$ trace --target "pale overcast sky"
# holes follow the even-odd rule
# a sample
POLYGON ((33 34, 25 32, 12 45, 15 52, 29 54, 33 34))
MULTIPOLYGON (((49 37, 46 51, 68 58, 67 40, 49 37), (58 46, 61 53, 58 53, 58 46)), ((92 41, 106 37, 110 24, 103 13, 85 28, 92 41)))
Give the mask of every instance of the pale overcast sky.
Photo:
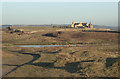
MULTIPOLYGON (((118 2, 3 2, 2 7, 2 12, 3 20, 2 18, 3 24, 71 24, 72 21, 80 22, 78 21, 85 22, 89 22, 89 20, 91 20, 93 24, 99 25, 103 25, 116 26, 118 25, 118 2)), ((109 0, 105 0, 103 1, 107 1, 109 0)), ((108 1, 112 1, 114 0, 110 0, 108 1)), ((90 0, 93 1, 95 0, 90 0)))

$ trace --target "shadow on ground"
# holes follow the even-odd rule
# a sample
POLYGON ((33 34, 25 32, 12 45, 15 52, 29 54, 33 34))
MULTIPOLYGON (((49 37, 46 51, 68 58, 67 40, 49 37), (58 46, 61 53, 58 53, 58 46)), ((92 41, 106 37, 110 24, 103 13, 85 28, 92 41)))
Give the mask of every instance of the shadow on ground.
POLYGON ((110 67, 111 66, 116 62, 117 62, 119 58, 107 58, 106 61, 106 67, 110 67))
MULTIPOLYGON (((96 60, 90 60, 82 61, 78 62, 66 63, 64 67, 57 67, 53 65, 55 64, 57 60, 56 60, 53 62, 42 62, 32 63, 35 61, 42 56, 39 54, 26 53, 22 53, 22 51, 12 51, 15 52, 22 54, 29 55, 30 55, 34 58, 28 62, 25 63, 20 65, 16 65, 4 64, 2 65, 12 66, 16 66, 16 67, 4 75, 2 76, 5 76, 11 73, 12 72, 13 72, 19 68, 25 65, 32 65, 46 68, 61 69, 65 70, 70 73, 77 73, 75 72, 79 73, 83 73, 82 72, 78 72, 82 69, 84 68, 81 67, 81 63, 84 62, 93 62, 96 60)), ((112 64, 116 62, 118 59, 119 58, 107 58, 106 61, 106 67, 112 66, 112 64)), ((38 52, 45 53, 51 53, 55 54, 60 52, 61 50, 62 49, 59 50, 54 52, 40 51, 38 52)), ((83 52, 86 53, 86 52, 87 51, 83 52)))
MULTIPOLYGON (((13 72, 19 68, 25 65, 32 65, 34 61, 35 61, 42 56, 39 54, 26 53, 21 53, 24 51, 22 50, 20 51, 13 51, 11 52, 16 52, 20 54, 30 55, 34 58, 32 60, 23 64, 19 65, 14 65, 4 64, 2 65, 13 66, 18 66, 14 68, 10 71, 4 75, 2 76, 5 76, 11 73, 12 72, 13 72)), ((60 50, 53 52, 44 51, 40 51, 38 52, 47 53, 54 53, 52 54, 58 53, 62 50, 60 48, 60 50)), ((42 67, 46 66, 44 62, 41 66, 44 66, 42 67)))
POLYGON ((59 31, 57 32, 44 34, 42 36, 54 37, 56 37, 64 32, 59 31))
POLYGON ((66 63, 64 67, 55 67, 54 64, 56 61, 55 61, 51 63, 40 62, 31 64, 32 65, 44 67, 58 69, 63 69, 67 71, 67 72, 74 73, 82 69, 82 67, 79 67, 80 63, 83 62, 94 62, 96 60, 86 60, 88 61, 75 62, 70 63, 66 63))
MULTIPOLYGON (((11 73, 12 72, 13 72, 19 68, 25 65, 31 65, 43 67, 48 68, 59 69, 63 69, 67 71, 67 72, 74 73, 80 70, 81 68, 82 70, 82 67, 78 67, 78 64, 79 66, 81 62, 93 62, 96 60, 90 60, 78 62, 66 63, 64 67, 55 67, 54 64, 57 60, 56 60, 53 62, 47 63, 49 62, 42 62, 32 63, 42 56, 39 55, 41 54, 24 53, 21 52, 23 51, 18 51, 17 53, 28 55, 34 56, 32 57, 34 58, 30 61, 20 65, 13 65, 5 64, 3 65, 12 66, 18 66, 16 67, 10 71, 6 74, 3 76, 5 76, 11 73)), ((58 53, 62 50, 57 50, 59 51, 51 52, 41 51, 39 52, 48 53, 55 53, 53 54, 58 53)), ((15 51, 14 50, 14 52, 15 52, 15 51)))

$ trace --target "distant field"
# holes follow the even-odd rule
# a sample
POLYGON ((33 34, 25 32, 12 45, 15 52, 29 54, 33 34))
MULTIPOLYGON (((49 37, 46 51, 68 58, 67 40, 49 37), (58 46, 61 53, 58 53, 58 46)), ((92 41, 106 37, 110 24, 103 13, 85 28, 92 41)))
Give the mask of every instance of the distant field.
POLYGON ((109 43, 107 44, 117 43, 118 39, 118 33, 111 33, 107 32, 109 33, 101 32, 82 32, 82 30, 81 29, 71 28, 65 28, 67 29, 62 28, 58 28, 42 27, 17 27, 17 29, 21 29, 25 31, 25 32, 29 32, 30 33, 20 35, 16 34, 17 33, 12 34, 4 32, 3 33, 3 43, 18 44, 41 44, 39 45, 44 44, 54 44, 52 43, 57 44, 87 44, 91 43, 102 44, 109 43), (57 37, 48 36, 44 36, 44 34, 54 33, 52 34, 54 34, 58 32, 61 31, 62 33, 57 35, 57 37))
POLYGON ((104 32, 83 32, 84 29, 68 28, 62 28, 42 27, 16 27, 16 29, 21 29, 25 32, 23 33, 19 32, 11 33, 6 31, 2 31, 2 45, 3 69, 3 76, 10 77, 118 77, 118 61, 119 57, 118 52, 119 51, 118 46, 118 34, 120 33, 104 32), (84 47, 70 47, 72 46, 64 47, 47 47, 39 48, 41 47, 36 48, 32 47, 28 48, 21 47, 17 47, 14 45, 87 45, 84 47))

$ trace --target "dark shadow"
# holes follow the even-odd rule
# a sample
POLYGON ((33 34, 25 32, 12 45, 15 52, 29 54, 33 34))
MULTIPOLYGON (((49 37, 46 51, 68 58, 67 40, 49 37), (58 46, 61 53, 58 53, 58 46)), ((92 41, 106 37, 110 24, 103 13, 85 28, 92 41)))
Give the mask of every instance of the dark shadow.
POLYGON ((40 62, 36 63, 32 63, 31 65, 39 66, 44 67, 50 68, 54 68, 54 63, 47 63, 43 62, 40 62))
POLYGON ((57 37, 58 36, 52 33, 48 33, 46 34, 41 35, 44 36, 53 37, 57 37))
MULTIPOLYGON (((39 58, 41 56, 38 54, 26 53, 22 53, 22 51, 19 51, 17 52, 21 54, 32 55, 33 57, 34 58, 30 61, 26 63, 19 65, 6 65, 9 66, 18 66, 14 68, 10 71, 3 76, 5 76, 9 74, 22 66, 33 63, 33 62, 39 58)), ((4 63, 3 65, 5 65, 4 63)))
POLYGON ((67 71, 68 72, 73 73, 77 72, 83 68, 81 67, 77 67, 79 66, 81 62, 93 62, 96 60, 89 60, 78 62, 66 63, 64 67, 55 67, 54 64, 56 61, 55 59, 55 61, 50 63, 48 62, 39 62, 35 63, 31 62, 32 60, 28 62, 21 65, 13 65, 5 64, 3 65, 12 66, 18 66, 11 71, 6 74, 7 75, 12 72, 19 68, 20 67, 26 65, 31 65, 43 67, 48 68, 59 69, 63 69, 67 71))
POLYGON ((83 54, 89 53, 88 52, 88 51, 84 51, 83 54))
POLYGON ((72 55, 75 53, 80 51, 76 51, 74 52, 68 53, 72 55))
POLYGON ((99 30, 101 31, 97 30, 81 30, 84 32, 104 32, 115 33, 120 33, 120 31, 105 31, 99 30))
POLYGON ((43 67, 51 68, 58 69, 63 69, 67 71, 67 72, 74 73, 80 70, 81 68, 82 70, 81 66, 79 69, 78 66, 80 63, 81 62, 77 62, 69 63, 65 64, 65 67, 56 67, 55 68, 54 63, 49 63, 40 62, 31 64, 32 65, 43 67))
POLYGON ((64 68, 66 70, 71 73, 74 73, 82 69, 82 67, 78 67, 79 64, 80 66, 80 62, 75 62, 71 63, 67 63, 64 68))
MULTIPOLYGON (((22 66, 26 65, 30 65, 34 63, 33 62, 37 60, 39 57, 40 59, 40 54, 36 54, 28 53, 21 53, 24 51, 20 50, 22 51, 13 51, 11 52, 16 52, 20 54, 30 55, 33 56, 33 59, 30 61, 20 65, 14 65, 4 64, 2 65, 13 66, 18 66, 14 68, 10 71, 3 76, 5 76, 16 70, 22 66)), ((38 63, 40 64, 35 64, 33 65, 38 65, 39 67, 39 65, 43 67, 44 67, 48 66, 48 68, 50 64, 51 65, 50 63, 40 63, 42 64, 38 63)), ((60 48, 60 50, 53 52, 41 51, 39 52, 46 53, 55 53, 53 54, 58 53, 62 50, 60 48)), ((53 64, 53 63, 52 62, 52 64, 53 64)))
POLYGON ((58 32, 51 33, 43 34, 42 36, 54 37, 57 37, 58 35, 64 33, 62 31, 58 31, 58 32))
MULTIPOLYGON (((4 64, 2 65, 13 66, 17 66, 10 71, 4 75, 2 76, 5 76, 11 73, 12 72, 13 72, 19 68, 25 65, 32 65, 42 67, 48 68, 59 69, 63 69, 67 71, 68 72, 73 73, 78 72, 78 74, 80 69, 81 71, 82 67, 80 67, 80 64, 83 62, 93 62, 96 60, 89 60, 78 62, 66 63, 64 67, 58 67, 54 66, 54 62, 55 64, 57 60, 56 60, 53 62, 42 62, 32 63, 35 61, 39 58, 40 58, 40 54, 24 53, 21 53, 24 51, 20 50, 22 51, 12 51, 15 52, 22 54, 29 55, 33 56, 33 59, 28 62, 25 63, 20 65, 14 65, 4 64)), ((62 50, 61 49, 55 52, 51 52, 54 53, 58 53, 62 50)), ((42 51, 38 51, 44 53, 42 52, 47 53, 48 53, 50 52, 42 51)), ((80 73, 81 73, 81 72, 80 71, 80 73)))
POLYGON ((85 61, 80 61, 83 62, 94 62, 96 60, 87 60, 85 61))
POLYGON ((74 73, 80 70, 81 68, 82 70, 82 67, 78 67, 78 64, 79 66, 81 62, 94 62, 96 60, 88 60, 79 62, 66 63, 64 67, 55 67, 54 64, 56 61, 55 61, 51 63, 39 62, 30 64, 33 65, 43 67, 51 68, 58 69, 63 69, 67 71, 67 72, 74 73))
POLYGON ((73 54, 77 52, 72 52, 69 54, 73 54))
POLYGON ((107 58, 106 61, 106 67, 110 67, 111 66, 116 62, 117 62, 119 58, 107 58))

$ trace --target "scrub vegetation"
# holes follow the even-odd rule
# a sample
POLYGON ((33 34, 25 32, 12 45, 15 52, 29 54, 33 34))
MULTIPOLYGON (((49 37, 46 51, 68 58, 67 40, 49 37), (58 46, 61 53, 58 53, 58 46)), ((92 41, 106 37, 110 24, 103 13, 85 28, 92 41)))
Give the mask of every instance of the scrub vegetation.
POLYGON ((119 33, 112 31, 109 32, 104 30, 101 33, 99 29, 98 32, 83 31, 86 29, 70 28, 62 28, 42 27, 16 27, 17 31, 15 30, 9 30, 5 28, 2 31, 2 48, 3 76, 8 77, 118 77, 118 62, 119 58, 118 51, 119 51, 118 46, 118 35, 119 33), (17 47, 14 45, 69 45, 65 47, 28 47, 17 47), (72 45, 77 45, 74 47, 70 46, 72 45), (81 45, 85 45, 86 46, 81 46, 81 45))

